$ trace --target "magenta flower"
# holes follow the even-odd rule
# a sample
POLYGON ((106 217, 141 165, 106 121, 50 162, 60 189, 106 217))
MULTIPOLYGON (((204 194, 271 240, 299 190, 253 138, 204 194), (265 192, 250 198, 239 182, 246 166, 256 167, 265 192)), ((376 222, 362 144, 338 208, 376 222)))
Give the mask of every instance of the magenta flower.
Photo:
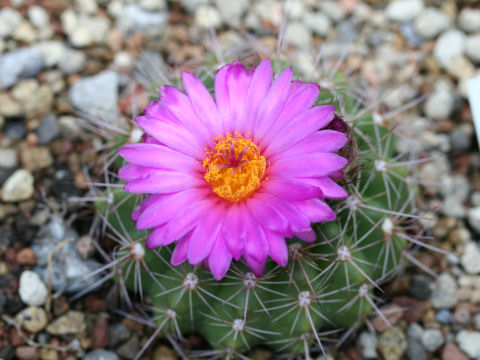
POLYGON ((193 265, 202 263, 210 269, 216 279, 222 279, 233 260, 243 259, 254 273, 261 276, 268 256, 284 267, 288 259, 288 250, 285 238, 296 236, 306 242, 313 242, 316 237, 310 223, 334 220, 336 215, 323 199, 342 199, 347 197, 347 192, 330 178, 337 177, 348 160, 335 153, 347 143, 347 136, 342 132, 331 130, 318 130, 327 126, 334 116, 334 106, 314 106, 319 94, 319 86, 292 80, 292 69, 285 70, 272 81, 274 76, 270 62, 267 58, 255 70, 249 70, 239 63, 225 66, 214 75, 215 100, 199 78, 189 73, 183 73, 183 83, 186 93, 173 86, 166 86, 161 89, 161 99, 148 104, 144 115, 135 119, 145 133, 144 142, 122 147, 119 152, 130 164, 120 169, 119 177, 126 182, 125 191, 150 194, 131 215, 138 229, 154 228, 145 244, 151 249, 177 242, 170 262, 175 266, 187 260, 193 265))

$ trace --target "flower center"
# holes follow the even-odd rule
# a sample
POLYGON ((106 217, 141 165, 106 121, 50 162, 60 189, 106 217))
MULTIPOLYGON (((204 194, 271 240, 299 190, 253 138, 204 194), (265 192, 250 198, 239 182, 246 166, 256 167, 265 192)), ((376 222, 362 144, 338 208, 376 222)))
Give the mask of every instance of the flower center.
POLYGON ((204 177, 211 186, 214 192, 221 197, 229 201, 236 202, 240 201, 248 197, 256 191, 260 186, 265 174, 266 166, 265 158, 261 156, 257 145, 253 143, 250 139, 246 139, 238 133, 233 134, 229 134, 215 138, 216 143, 214 149, 207 152, 203 165, 207 169, 204 177))

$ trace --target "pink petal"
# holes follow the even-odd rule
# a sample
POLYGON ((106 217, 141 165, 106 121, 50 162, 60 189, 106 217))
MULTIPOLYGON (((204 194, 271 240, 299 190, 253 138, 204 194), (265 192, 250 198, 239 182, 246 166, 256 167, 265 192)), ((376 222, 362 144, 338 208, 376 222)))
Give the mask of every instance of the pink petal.
POLYGON ((245 218, 246 222, 245 224, 247 233, 247 235, 245 247, 244 254, 256 261, 262 263, 266 262, 268 254, 268 243, 263 229, 261 224, 256 221, 249 213, 245 218))
POLYGON ((169 195, 165 195, 156 201, 149 204, 138 218, 136 226, 137 229, 145 229, 160 226, 174 217, 181 211, 192 204, 205 198, 212 192, 208 189, 193 189, 191 190, 187 190, 169 195))
POLYGON ((119 149, 119 154, 127 161, 136 165, 163 169, 176 170, 182 172, 182 170, 193 172, 194 171, 202 171, 203 167, 197 160, 165 146, 161 145, 153 144, 138 143, 134 144, 126 145, 119 149))
POLYGON ((171 259, 170 261, 172 265, 177 266, 184 262, 187 258, 187 254, 189 242, 190 237, 186 236, 183 238, 177 243, 175 248, 172 254, 171 259))
POLYGON ((167 123, 160 120, 142 116, 144 117, 137 117, 136 121, 142 129, 148 134, 154 137, 156 140, 165 145, 198 160, 203 160, 204 150, 203 152, 202 144, 197 141, 199 140, 182 126, 171 123, 167 123))
POLYGON ((260 199, 255 197, 249 198, 245 201, 251 213, 255 219, 267 229, 274 231, 280 232, 284 232, 288 230, 288 220, 273 206, 267 202, 260 199))
POLYGON ((289 179, 270 179, 272 180, 265 181, 262 188, 262 192, 268 193, 282 199, 289 200, 302 200, 309 199, 315 197, 321 197, 322 195, 320 188, 300 181, 289 179))
POLYGON ((311 222, 320 222, 331 221, 336 218, 336 213, 328 206, 326 202, 320 199, 312 199, 308 200, 299 202, 295 202, 295 206, 296 206, 308 217, 311 222))
POLYGON ((229 210, 225 218, 223 227, 222 232, 226 242, 226 244, 230 252, 236 260, 239 260, 242 254, 246 241, 247 234, 244 220, 244 214, 247 210, 244 203, 236 203, 231 205, 229 210))
POLYGON ((132 180, 125 185, 125 190, 132 193, 173 193, 206 185, 204 179, 182 173, 163 170, 158 170, 139 178, 132 180))
POLYGON ((162 227, 158 227, 153 230, 148 236, 146 241, 146 245, 147 249, 154 249, 159 247, 168 245, 174 242, 177 239, 167 238, 165 236, 165 228, 164 226, 162 227))
POLYGON ((245 254, 244 259, 245 261, 250 270, 254 273, 256 277, 260 278, 263 275, 265 267, 265 263, 264 261, 260 262, 257 261, 251 257, 245 254))
POLYGON ((221 228, 223 225, 223 219, 225 215, 225 208, 222 206, 216 206, 207 216, 205 220, 198 224, 191 236, 187 257, 191 265, 196 265, 203 261, 209 254, 217 238, 221 228))
POLYGON ((294 235, 303 241, 308 243, 312 243, 316 240, 316 236, 315 232, 311 229, 309 229, 302 232, 298 232, 294 235))
POLYGON ((271 85, 274 74, 272 68, 271 63, 269 59, 264 59, 261 64, 255 69, 248 92, 245 104, 245 108, 248 109, 244 123, 245 124, 239 124, 239 131, 245 135, 249 132, 252 132, 254 128, 258 111, 266 96, 271 85))
POLYGON ((187 72, 183 72, 182 77, 183 85, 194 109, 197 115, 206 125, 212 136, 213 137, 224 133, 224 128, 217 108, 210 93, 201 80, 194 75, 187 72))
POLYGON ((161 194, 155 194, 147 197, 132 211, 131 216, 132 221, 136 222, 141 215, 145 210, 146 209, 153 204, 161 200, 165 195, 161 194))
POLYGON ((270 169, 271 177, 278 176, 291 177, 289 176, 302 177, 310 177, 325 176, 335 171, 340 170, 347 164, 348 160, 334 153, 314 153, 310 154, 306 154, 284 158, 281 158, 273 163, 270 169))
POLYGON ((269 230, 266 234, 269 246, 269 253, 271 258, 281 266, 286 266, 288 259, 288 247, 285 240, 283 236, 270 231, 269 230))
POLYGON ((321 130, 310 135, 303 140, 287 149, 287 150, 274 155, 268 160, 273 161, 281 157, 288 157, 302 154, 306 154, 316 152, 336 152, 345 146, 348 141, 348 137, 346 134, 330 130, 321 130))
POLYGON ((319 177, 317 178, 297 178, 297 180, 313 185, 318 186, 322 191, 324 198, 338 200, 344 199, 348 197, 348 192, 344 188, 328 177, 319 177))
POLYGON ((304 112, 291 121, 285 128, 281 130, 269 144, 266 144, 266 148, 264 151, 264 155, 268 158, 285 150, 309 136, 325 126, 333 119, 334 115, 335 106, 331 105, 325 105, 323 106, 317 106, 304 112))
POLYGON ((218 280, 222 279, 224 277, 230 266, 232 261, 232 255, 228 250, 224 240, 221 235, 217 239, 213 248, 208 258, 208 265, 215 279, 218 280))

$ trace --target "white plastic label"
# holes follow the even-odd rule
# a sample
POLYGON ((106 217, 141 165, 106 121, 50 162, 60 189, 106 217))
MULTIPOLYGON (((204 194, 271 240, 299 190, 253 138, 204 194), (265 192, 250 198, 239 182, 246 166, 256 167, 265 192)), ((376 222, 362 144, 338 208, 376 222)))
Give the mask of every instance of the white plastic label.
POLYGON ((474 78, 467 81, 467 88, 470 106, 472 114, 478 141, 480 147, 480 76, 474 78))

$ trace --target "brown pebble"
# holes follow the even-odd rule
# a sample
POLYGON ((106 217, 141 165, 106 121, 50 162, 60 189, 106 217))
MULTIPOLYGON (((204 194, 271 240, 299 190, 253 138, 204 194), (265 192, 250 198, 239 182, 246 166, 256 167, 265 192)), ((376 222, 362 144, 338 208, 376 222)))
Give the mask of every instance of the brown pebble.
POLYGON ((16 348, 15 353, 18 358, 22 360, 35 360, 39 359, 39 356, 38 349, 34 347, 30 346, 20 346, 16 348))
POLYGON ((67 299, 62 296, 53 300, 53 314, 57 317, 62 315, 68 312, 69 310, 69 305, 67 299))
POLYGON ((389 322, 391 324, 388 324, 383 320, 381 316, 378 315, 373 318, 371 322, 376 331, 382 332, 388 329, 390 326, 395 324, 402 318, 403 314, 402 308, 396 304, 391 304, 384 306, 380 309, 385 317, 389 322))
POLYGON ((25 343, 24 338, 28 338, 30 334, 25 331, 21 330, 24 337, 22 338, 18 332, 16 328, 12 327, 13 328, 10 328, 9 336, 10 344, 15 347, 21 346, 26 344, 26 341, 25 343))
POLYGON ((421 319, 427 311, 427 307, 424 302, 418 300, 414 298, 406 296, 398 296, 393 299, 393 302, 401 307, 406 308, 403 312, 403 317, 408 323, 412 323, 417 321, 421 319))
POLYGON ((453 343, 447 343, 443 348, 442 350, 441 357, 442 360, 469 360, 469 358, 453 343))
POLYGON ((57 360, 58 358, 58 354, 56 350, 55 349, 43 348, 39 350, 41 360, 57 360))
POLYGON ((108 327, 108 323, 106 318, 102 316, 100 316, 97 320, 96 324, 92 332, 92 347, 95 348, 102 348, 107 347, 109 342, 108 327))
POLYGON ((18 265, 24 265, 33 266, 35 265, 37 261, 36 256, 34 252, 31 248, 25 248, 21 250, 16 254, 16 261, 18 265))
POLYGON ((354 346, 351 346, 346 352, 346 354, 349 360, 365 360, 365 358, 359 353, 358 349, 354 346))

